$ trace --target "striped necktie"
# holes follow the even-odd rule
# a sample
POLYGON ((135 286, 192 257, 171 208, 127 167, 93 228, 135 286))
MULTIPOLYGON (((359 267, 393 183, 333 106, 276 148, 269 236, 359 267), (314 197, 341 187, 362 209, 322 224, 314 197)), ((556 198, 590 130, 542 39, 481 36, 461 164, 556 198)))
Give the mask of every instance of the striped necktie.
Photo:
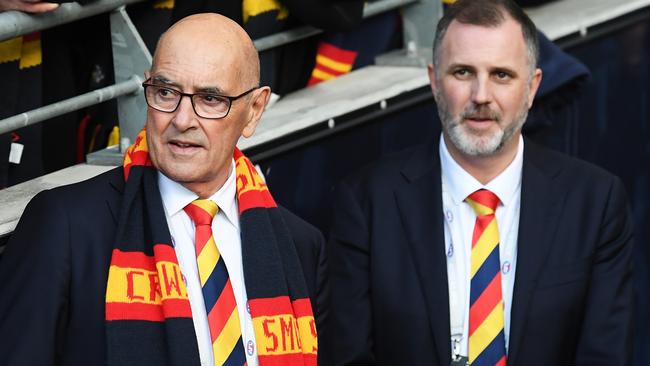
POLYGON ((196 200, 183 208, 195 224, 195 245, 198 269, 208 321, 214 358, 214 365, 241 366, 246 362, 243 345, 238 311, 233 291, 225 263, 218 250, 212 234, 212 221, 218 210, 218 206, 210 200, 196 200))
POLYGON ((495 213, 499 198, 493 193, 483 188, 469 195, 466 201, 473 209, 477 216, 472 237, 471 268, 469 331, 469 361, 472 366, 506 366, 504 327, 504 308, 502 296, 502 289, 499 252, 499 236, 495 213))

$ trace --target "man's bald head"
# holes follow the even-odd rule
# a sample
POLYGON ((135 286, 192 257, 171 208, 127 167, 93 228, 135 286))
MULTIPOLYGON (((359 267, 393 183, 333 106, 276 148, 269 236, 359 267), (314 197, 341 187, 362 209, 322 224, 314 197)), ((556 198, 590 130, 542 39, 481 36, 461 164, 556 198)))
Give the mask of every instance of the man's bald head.
POLYGON ((259 85, 260 73, 259 56, 251 39, 241 26, 227 17, 214 13, 202 13, 186 17, 173 24, 159 39, 153 59, 152 70, 169 55, 193 58, 199 58, 208 63, 220 62, 227 56, 231 58, 233 68, 228 72, 237 74, 237 78, 248 87, 259 85))

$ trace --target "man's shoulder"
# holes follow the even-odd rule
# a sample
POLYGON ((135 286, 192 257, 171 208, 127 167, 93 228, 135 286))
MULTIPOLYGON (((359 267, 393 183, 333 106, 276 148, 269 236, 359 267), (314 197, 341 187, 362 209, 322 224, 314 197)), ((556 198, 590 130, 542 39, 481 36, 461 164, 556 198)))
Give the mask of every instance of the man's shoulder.
POLYGON ((322 232, 314 226, 282 206, 278 206, 278 210, 292 237, 297 246, 304 243, 320 244, 323 240, 322 232))
POLYGON ((420 175, 424 174, 437 167, 439 168, 439 159, 436 147, 432 144, 424 144, 415 146, 396 152, 388 154, 367 165, 350 175, 343 180, 343 184, 349 185, 353 189, 376 190, 374 189, 383 190, 390 189, 420 175))
POLYGON ((574 185, 579 184, 593 185, 604 184, 609 184, 618 179, 614 174, 601 167, 589 162, 536 144, 526 140, 526 153, 523 158, 531 162, 549 174, 574 185))
MULTIPOLYGON (((87 180, 42 191, 35 196, 28 204, 23 212, 12 236, 12 241, 19 242, 44 239, 65 240, 74 236, 78 243, 90 244, 93 238, 104 242, 104 236, 113 229, 115 216, 119 209, 121 196, 121 188, 118 183, 122 173, 113 169, 87 180), (31 235, 36 231, 40 232, 35 239, 31 235), (33 230, 36 226, 40 230, 33 230)), ((108 242, 113 238, 110 234, 108 242)))
POLYGON ((120 166, 102 173, 86 180, 42 191, 33 198, 47 202, 60 202, 58 201, 68 202, 68 206, 76 205, 81 206, 88 206, 98 201, 104 201, 117 194, 121 193, 124 184, 123 175, 123 170, 120 166))

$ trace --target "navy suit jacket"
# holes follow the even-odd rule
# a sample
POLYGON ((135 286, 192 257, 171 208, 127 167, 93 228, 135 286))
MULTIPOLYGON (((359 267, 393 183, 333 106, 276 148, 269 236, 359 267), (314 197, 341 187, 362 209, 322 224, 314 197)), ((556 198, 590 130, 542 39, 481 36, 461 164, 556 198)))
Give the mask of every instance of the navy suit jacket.
MULTIPOLYGON (((107 278, 124 183, 121 166, 84 182, 39 193, 28 205, 7 246, 0 265, 0 366, 28 365, 40 366, 55 365, 105 365, 105 297, 107 278)), ((285 209, 279 208, 294 241, 306 281, 320 336, 326 334, 324 324, 327 314, 327 290, 324 241, 320 232, 285 209)))
MULTIPOLYGON (((511 317, 509 348, 507 362, 508 366, 625 365, 630 364, 633 295, 631 272, 632 236, 631 221, 624 191, 618 178, 592 165, 539 147, 525 140, 517 262, 511 317)), ((437 144, 430 144, 389 157, 343 182, 338 192, 330 238, 330 257, 332 300, 332 336, 336 365, 449 365, 451 358, 448 287, 442 210, 440 163, 437 144)))

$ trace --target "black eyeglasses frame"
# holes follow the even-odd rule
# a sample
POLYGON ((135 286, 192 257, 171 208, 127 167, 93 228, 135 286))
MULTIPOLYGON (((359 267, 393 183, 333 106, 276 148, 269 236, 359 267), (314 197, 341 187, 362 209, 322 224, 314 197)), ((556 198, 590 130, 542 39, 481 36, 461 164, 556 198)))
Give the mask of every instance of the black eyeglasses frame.
POLYGON ((222 119, 228 116, 232 106, 233 102, 247 95, 260 87, 254 87, 236 96, 220 95, 222 94, 200 92, 198 93, 185 93, 173 88, 163 85, 150 83, 151 77, 142 83, 145 100, 148 106, 158 111, 166 113, 174 113, 178 108, 182 100, 182 98, 186 96, 190 98, 191 104, 195 114, 201 118, 210 119, 222 119), (222 117, 205 117, 198 113, 195 106, 194 97, 197 95, 201 96, 207 95, 224 98, 228 99, 229 103, 227 111, 222 117), (167 89, 177 93, 180 97, 176 106, 173 110, 162 110, 152 105, 148 100, 146 91, 148 87, 155 87, 167 89))

